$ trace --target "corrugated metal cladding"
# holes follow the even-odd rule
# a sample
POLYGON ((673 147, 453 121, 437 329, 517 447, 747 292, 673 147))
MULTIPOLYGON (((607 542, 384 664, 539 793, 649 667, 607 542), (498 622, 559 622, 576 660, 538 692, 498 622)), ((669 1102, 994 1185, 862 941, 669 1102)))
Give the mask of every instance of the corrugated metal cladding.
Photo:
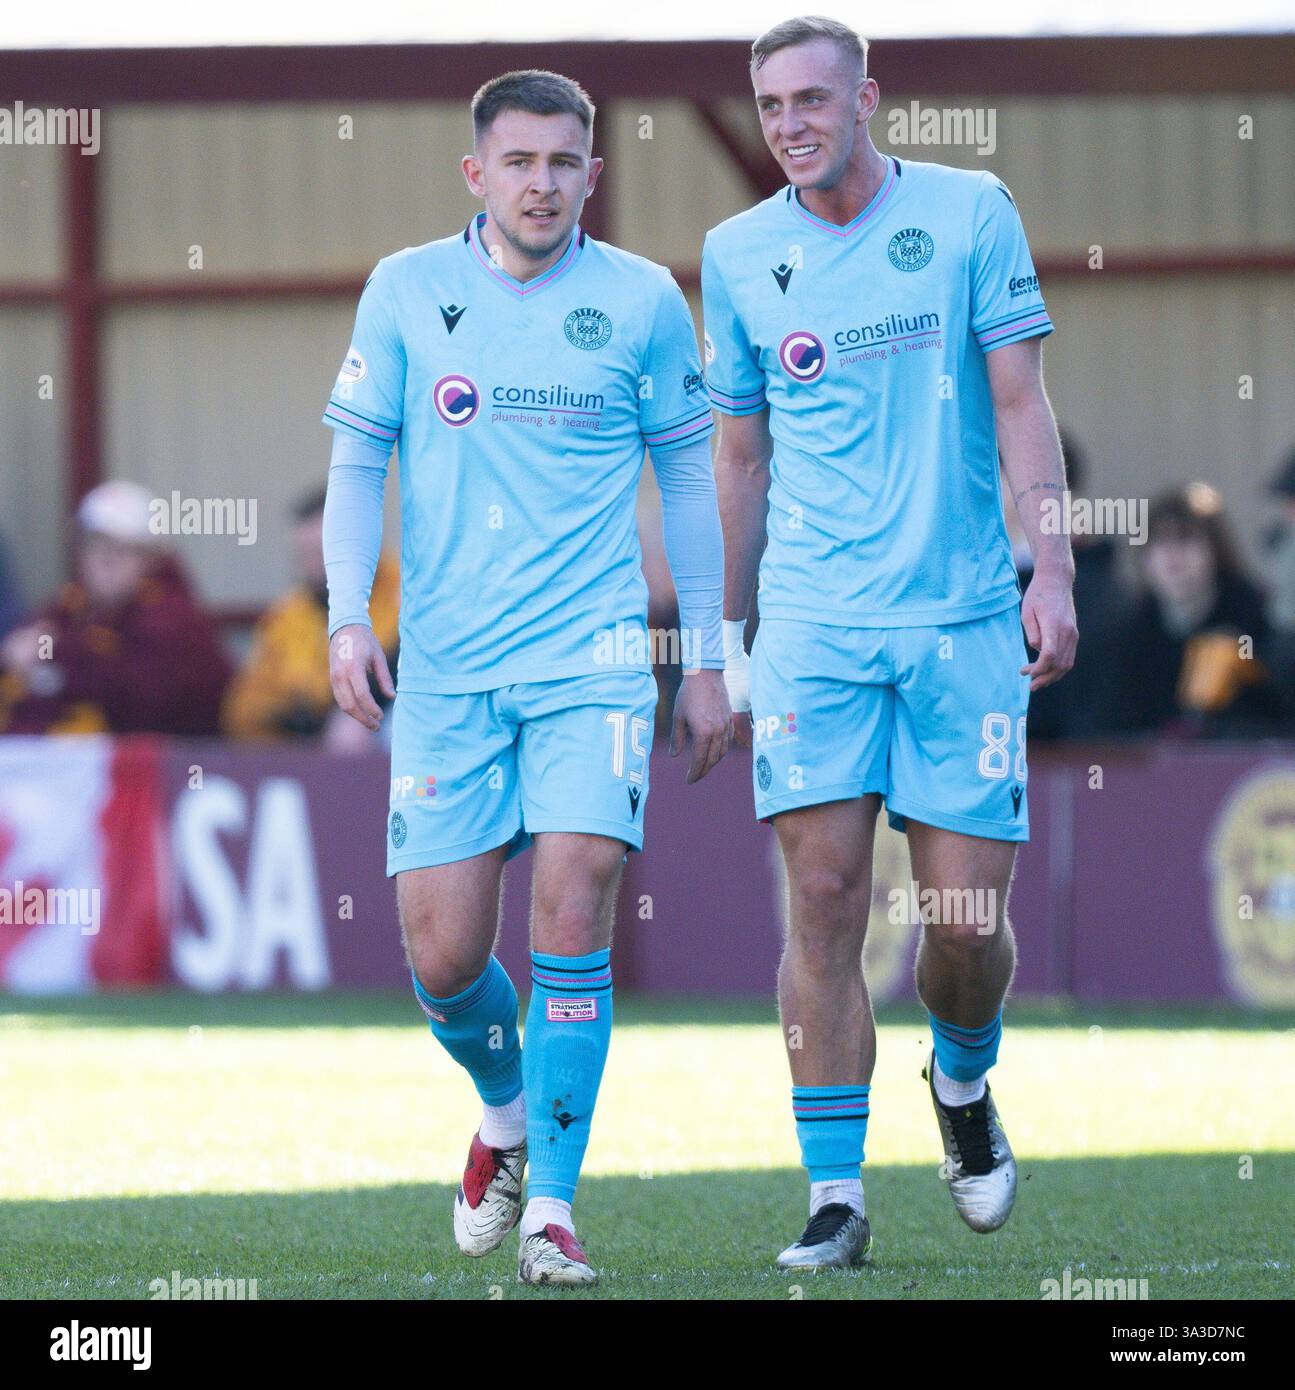
MULTIPOLYGON (((186 273, 191 246, 202 247, 204 272, 211 276, 365 270, 386 251, 446 234, 479 205, 467 192, 458 166, 472 139, 465 111, 445 106, 121 108, 104 116, 104 274, 127 279, 186 273)), ((985 137, 975 146, 898 143, 887 136, 912 134, 912 103, 884 100, 872 127, 881 147, 900 156, 991 169, 1011 185, 1039 254, 1086 254, 1090 245, 1137 254, 1159 248, 1286 246, 1295 220, 1295 99, 1210 97, 997 102, 993 107, 917 101, 919 133, 927 110, 968 109, 985 137), (1243 117, 1253 118, 1253 139, 1240 139, 1243 117)), ((687 104, 614 104, 602 112, 597 142, 606 159, 615 237, 628 248, 682 267, 695 266, 704 230, 750 203, 746 186, 687 104)), ((735 130, 750 139, 754 159, 767 162, 752 104, 730 101, 721 108, 735 130)), ((44 215, 30 218, 30 253, 47 257, 53 222, 44 215)))
MULTIPOLYGON (((332 434, 319 422, 349 338, 352 305, 292 304, 280 312, 265 305, 234 304, 126 309, 111 315, 105 341, 107 421, 105 451, 113 475, 134 477, 164 496, 256 499, 256 542, 245 545, 228 536, 181 537, 176 548, 190 561, 208 593, 226 603, 256 605, 291 581, 293 556, 284 542, 295 500, 325 483, 332 434)), ((386 539, 398 546, 398 499, 394 466, 389 474, 386 539)))
POLYGON ((0 281, 48 281, 57 276, 60 268, 60 218, 62 214, 62 150, 45 146, 11 145, 0 148, 0 281))
POLYGON ((0 535, 24 599, 34 605, 62 579, 64 552, 64 434, 65 404, 61 395, 64 372, 58 315, 53 309, 0 309, 0 535), (42 398, 51 390, 54 398, 42 398))
MULTIPOLYGON (((361 278, 384 253, 455 231, 478 205, 464 189, 458 158, 470 148, 470 124, 462 107, 343 104, 120 108, 105 112, 100 174, 103 275, 114 283, 317 276, 361 278)), ((1295 440, 1295 276, 1271 274, 1123 278, 1098 272, 1045 284, 1059 330, 1045 349, 1049 387, 1060 416, 1088 448, 1094 486, 1111 495, 1145 495, 1165 484, 1203 475, 1223 487, 1244 540, 1252 546, 1268 513, 1261 483, 1295 440), (1254 377, 1254 400, 1239 399, 1239 377, 1254 377)), ((1295 218, 1295 97, 1004 100, 980 109, 967 99, 977 146, 899 142, 913 116, 912 98, 888 100, 872 127, 881 147, 906 157, 994 169, 1012 188, 1039 257, 1085 258, 1098 245, 1108 261, 1174 250, 1247 251, 1290 246, 1295 218)), ((290 560, 275 538, 290 500, 323 475, 329 441, 318 414, 349 337, 354 303, 349 295, 316 303, 192 304, 110 309, 105 320, 105 458, 109 474, 140 476, 160 491, 258 497, 261 544, 240 549, 210 538, 189 543, 207 593, 219 602, 259 602, 285 582, 290 560)), ((600 110, 599 149, 606 156, 612 238, 630 249, 694 272, 704 230, 753 201, 743 180, 686 103, 617 103, 600 110)), ((47 539, 58 535, 61 485, 29 486, 29 478, 62 479, 56 412, 36 399, 28 362, 58 353, 56 319, 45 311, 1 315, 0 486, 5 528, 29 572, 51 582, 57 571, 47 539)), ((22 149, 0 159, 0 277, 43 281, 59 272, 59 151, 22 149)), ((732 100, 721 109, 758 161, 767 161, 752 104, 732 100)), ((927 111, 959 106, 917 99, 918 131, 927 111)))
MULTIPOLYGON (((1011 186, 1038 254, 1086 255, 1090 244, 1135 254, 1169 248, 1289 246, 1295 221, 1295 98, 1210 96, 1197 99, 1012 100, 978 107, 973 100, 917 101, 916 123, 910 99, 890 101, 884 96, 870 126, 878 147, 899 157, 991 170, 1011 186), (930 127, 926 113, 946 110, 971 112, 969 120, 950 120, 950 133, 980 129, 980 147, 891 141, 890 133, 907 137, 930 127), (1253 139, 1240 139, 1243 116, 1253 120, 1253 139)), ((696 264, 698 239, 707 227, 747 207, 753 199, 729 163, 717 168, 712 137, 685 103, 662 103, 615 110, 612 148, 620 239, 630 249, 667 258, 679 264, 696 264)), ((770 164, 753 104, 727 100, 720 107, 729 127, 749 140, 754 161, 770 164)))

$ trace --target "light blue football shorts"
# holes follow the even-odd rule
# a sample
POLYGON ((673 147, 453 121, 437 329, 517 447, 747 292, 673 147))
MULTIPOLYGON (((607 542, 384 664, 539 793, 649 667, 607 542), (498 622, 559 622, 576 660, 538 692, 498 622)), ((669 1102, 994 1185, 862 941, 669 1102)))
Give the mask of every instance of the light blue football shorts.
POLYGON ((1030 679, 1018 672, 1029 660, 1017 605, 996 614, 944 627, 853 628, 782 619, 762 619, 752 652, 751 679, 756 816, 763 821, 791 809, 879 793, 883 796, 891 825, 902 832, 908 819, 968 835, 1011 841, 1028 841, 1025 728, 1030 679))
POLYGON ((534 832, 580 832, 616 838, 640 850, 658 688, 651 673, 624 669, 547 682, 518 684, 470 694, 398 693, 393 707, 392 772, 387 833, 387 874, 458 861, 507 844, 510 858, 527 847, 534 832))

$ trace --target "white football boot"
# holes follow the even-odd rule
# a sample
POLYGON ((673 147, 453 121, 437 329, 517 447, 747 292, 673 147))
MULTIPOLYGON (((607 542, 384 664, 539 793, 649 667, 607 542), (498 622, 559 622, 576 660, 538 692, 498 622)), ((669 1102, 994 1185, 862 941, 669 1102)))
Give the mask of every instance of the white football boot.
POLYGON ((563 1286, 587 1286, 595 1284, 598 1278, 574 1233, 561 1226, 550 1223, 543 1230, 521 1240, 519 1251, 518 1280, 525 1284, 563 1286))
POLYGON ((453 1222, 456 1244, 463 1254, 475 1257, 487 1255, 497 1248, 520 1219, 522 1183, 527 1155, 525 1139, 516 1146, 506 1149, 491 1148, 482 1142, 479 1133, 473 1137, 462 1181, 455 1198, 453 1222))
POLYGON ((934 1087, 934 1051, 922 1075, 927 1079, 943 1142, 950 1195, 960 1216, 972 1230, 985 1233, 999 1229, 1007 1220, 1014 1205, 1017 1183, 1016 1164, 988 1085, 980 1101, 948 1107, 940 1101, 934 1087))

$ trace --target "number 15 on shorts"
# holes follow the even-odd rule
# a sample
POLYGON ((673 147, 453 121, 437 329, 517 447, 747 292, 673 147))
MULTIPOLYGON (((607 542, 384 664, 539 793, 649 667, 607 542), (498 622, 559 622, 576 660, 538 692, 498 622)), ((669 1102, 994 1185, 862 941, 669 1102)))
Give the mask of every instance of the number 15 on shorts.
POLYGON ((650 720, 637 716, 631 716, 624 712, 614 711, 606 713, 605 721, 612 729, 611 765, 612 775, 619 780, 628 777, 630 783, 641 785, 645 779, 645 769, 648 752, 642 740, 651 727, 650 720))

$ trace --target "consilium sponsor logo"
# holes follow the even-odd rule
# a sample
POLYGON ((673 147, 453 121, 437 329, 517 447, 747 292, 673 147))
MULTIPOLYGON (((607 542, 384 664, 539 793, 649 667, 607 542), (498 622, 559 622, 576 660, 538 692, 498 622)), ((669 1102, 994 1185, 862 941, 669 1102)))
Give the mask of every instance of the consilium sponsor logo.
POLYGON ((814 334, 806 330, 796 330, 786 336, 779 345, 779 361, 785 371, 795 380, 801 382, 812 382, 823 373, 826 363, 826 354, 823 342, 814 334))
POLYGON ((491 400, 497 404, 508 404, 535 407, 552 410, 598 411, 604 407, 606 397, 601 393, 575 391, 561 383, 551 383, 545 386, 500 385, 491 388, 491 400))
POLYGON ((451 373, 439 379, 433 387, 433 403, 438 415, 448 425, 455 427, 465 426, 475 418, 480 408, 480 394, 475 383, 465 375, 451 373))
POLYGON ((937 333, 942 325, 937 311, 917 314, 890 313, 883 319, 871 324, 866 324, 838 331, 834 334, 833 341, 838 348, 847 349, 870 343, 885 342, 912 335, 937 333))

